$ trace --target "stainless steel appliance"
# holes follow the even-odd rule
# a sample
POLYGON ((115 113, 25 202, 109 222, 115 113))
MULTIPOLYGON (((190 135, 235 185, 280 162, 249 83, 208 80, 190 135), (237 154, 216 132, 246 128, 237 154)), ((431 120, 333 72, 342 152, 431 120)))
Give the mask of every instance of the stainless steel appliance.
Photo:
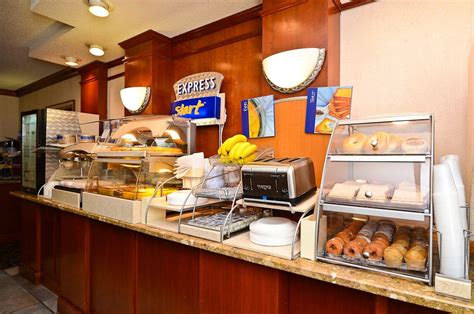
POLYGON ((316 187, 313 162, 308 157, 289 158, 269 158, 247 164, 242 167, 243 197, 264 200, 289 202, 294 205, 311 193, 315 191, 316 187))

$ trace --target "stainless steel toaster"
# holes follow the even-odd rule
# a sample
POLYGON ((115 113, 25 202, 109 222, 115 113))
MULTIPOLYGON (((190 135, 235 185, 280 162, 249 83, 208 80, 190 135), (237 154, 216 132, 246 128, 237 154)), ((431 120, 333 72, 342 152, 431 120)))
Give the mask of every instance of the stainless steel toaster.
POLYGON ((243 197, 264 200, 272 200, 289 202, 294 205, 311 193, 316 190, 313 161, 305 156, 300 158, 270 158, 261 160, 246 164, 242 168, 243 197))

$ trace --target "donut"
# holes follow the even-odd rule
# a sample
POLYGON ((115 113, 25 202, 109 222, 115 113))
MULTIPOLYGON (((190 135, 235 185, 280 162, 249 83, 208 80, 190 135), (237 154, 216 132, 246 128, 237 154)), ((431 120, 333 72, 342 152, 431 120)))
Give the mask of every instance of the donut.
POLYGON ((390 246, 399 250, 402 254, 403 255, 407 252, 407 248, 402 245, 397 243, 394 243, 391 245, 390 246))
POLYGON ((338 237, 334 237, 326 242, 325 248, 327 253, 332 255, 339 256, 342 254, 345 243, 338 237))
POLYGON ((362 149, 362 147, 367 138, 365 134, 357 132, 345 138, 342 143, 342 152, 348 154, 357 154, 361 153, 362 149))
POLYGON ((369 243, 370 241, 370 240, 377 229, 378 225, 379 224, 375 221, 370 221, 366 223, 358 233, 358 237, 362 236, 362 237, 366 238, 369 243))
POLYGON ((384 132, 378 132, 374 134, 367 138, 363 145, 363 150, 365 153, 374 154, 380 154, 384 153, 388 150, 390 142, 390 136, 388 133, 384 132))
POLYGON ((407 154, 425 154, 428 150, 428 146, 427 142, 423 139, 419 137, 413 137, 404 140, 401 146, 403 152, 407 154))
POLYGON ((390 134, 389 137, 389 143, 386 151, 384 152, 387 153, 396 153, 400 151, 403 141, 398 135, 390 134))
POLYGON ((360 258, 362 255, 364 248, 368 243, 369 242, 365 239, 361 237, 355 237, 357 238, 353 240, 346 245, 345 245, 343 250, 344 254, 345 255, 352 258, 360 258))
POLYGON ((354 236, 347 232, 342 231, 336 235, 336 237, 342 240, 344 245, 351 241, 354 237, 354 236))
POLYGON ((388 247, 390 245, 390 241, 383 235, 374 235, 371 242, 377 242, 382 244, 386 247, 388 247))
POLYGON ((371 260, 382 260, 384 254, 384 250, 389 246, 379 241, 374 241, 365 246, 365 247, 363 251, 363 257, 368 259, 371 260))

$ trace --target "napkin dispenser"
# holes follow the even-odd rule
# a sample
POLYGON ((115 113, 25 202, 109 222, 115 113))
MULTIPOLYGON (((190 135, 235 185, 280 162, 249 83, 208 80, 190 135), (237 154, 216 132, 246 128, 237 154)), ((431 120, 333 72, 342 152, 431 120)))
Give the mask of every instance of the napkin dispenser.
POLYGON ((243 197, 262 200, 279 201, 288 202, 295 205, 302 199, 316 190, 316 186, 315 179, 313 162, 308 157, 290 158, 270 158, 261 160, 246 164, 242 168, 243 193, 243 197))

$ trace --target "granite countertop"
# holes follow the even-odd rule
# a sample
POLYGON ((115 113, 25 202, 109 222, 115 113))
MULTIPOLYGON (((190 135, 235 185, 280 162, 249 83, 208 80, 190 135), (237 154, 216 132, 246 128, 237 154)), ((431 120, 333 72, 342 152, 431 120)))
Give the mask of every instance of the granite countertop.
POLYGON ((131 224, 81 210, 77 208, 59 203, 37 196, 21 192, 11 192, 13 196, 23 199, 52 207, 100 221, 108 223, 145 234, 201 249, 273 268, 331 283, 398 300, 445 311, 461 313, 474 312, 474 300, 467 301, 435 294, 434 288, 420 282, 353 268, 299 258, 292 261, 246 250, 240 249, 224 244, 177 233, 154 228, 143 224, 131 224))

